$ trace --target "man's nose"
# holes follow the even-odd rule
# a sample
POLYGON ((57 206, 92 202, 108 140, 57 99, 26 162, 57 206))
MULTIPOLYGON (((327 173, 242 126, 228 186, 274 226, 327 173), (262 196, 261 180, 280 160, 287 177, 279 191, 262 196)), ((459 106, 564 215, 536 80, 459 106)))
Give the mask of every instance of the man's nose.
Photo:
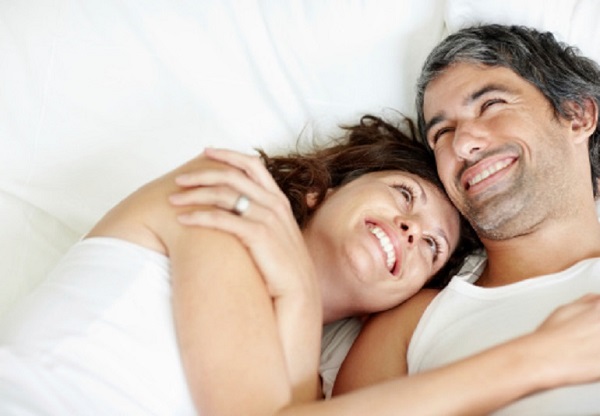
POLYGON ((469 119, 469 121, 462 121, 456 126, 453 139, 453 148, 458 157, 464 160, 468 160, 474 157, 478 153, 486 148, 489 145, 488 138, 484 128, 478 123, 469 119))

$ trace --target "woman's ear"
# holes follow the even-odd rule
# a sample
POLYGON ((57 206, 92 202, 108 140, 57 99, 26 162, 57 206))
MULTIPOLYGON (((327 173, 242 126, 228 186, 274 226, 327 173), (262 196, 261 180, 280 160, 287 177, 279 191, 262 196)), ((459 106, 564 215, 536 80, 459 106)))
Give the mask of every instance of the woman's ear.
MULTIPOLYGON (((312 209, 316 206, 317 202, 318 193, 316 192, 308 192, 306 196, 306 202, 308 207, 312 209)), ((333 190, 332 188, 328 188, 325 196, 325 200, 328 197, 333 190)))
POLYGON ((566 104, 572 115, 571 124, 571 129, 574 138, 577 143, 585 142, 587 144, 589 137, 593 134, 596 129, 598 121, 598 104, 592 99, 589 98, 584 100, 583 105, 573 102, 566 104))

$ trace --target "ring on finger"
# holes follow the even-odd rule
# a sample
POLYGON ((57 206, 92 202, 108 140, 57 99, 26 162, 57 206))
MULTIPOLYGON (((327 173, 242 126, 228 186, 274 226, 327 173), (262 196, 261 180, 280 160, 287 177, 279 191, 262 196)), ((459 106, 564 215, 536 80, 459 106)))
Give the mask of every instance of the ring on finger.
POLYGON ((242 216, 248 209, 250 205, 250 200, 246 195, 242 194, 240 194, 240 195, 236 201, 232 209, 232 212, 238 215, 242 216))

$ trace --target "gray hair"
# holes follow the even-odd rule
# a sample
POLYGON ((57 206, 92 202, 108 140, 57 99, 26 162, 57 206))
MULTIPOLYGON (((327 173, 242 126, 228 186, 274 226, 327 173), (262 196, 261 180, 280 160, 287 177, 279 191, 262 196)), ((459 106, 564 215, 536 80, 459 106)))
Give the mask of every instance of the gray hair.
MULTIPOLYGON (((425 143, 423 107, 425 90, 429 83, 442 74, 445 69, 458 62, 475 63, 490 67, 499 66, 508 68, 539 89, 551 105, 556 115, 569 119, 574 116, 573 109, 568 103, 575 103, 583 108, 585 101, 589 99, 593 100, 600 110, 600 67, 595 61, 581 55, 578 49, 557 41, 553 34, 521 26, 507 26, 492 24, 462 29, 446 38, 430 53, 423 66, 417 85, 416 105, 417 109, 417 125, 421 138, 425 143)), ((595 196, 599 196, 597 183, 600 173, 600 120, 589 141, 589 155, 592 173, 591 177, 595 196)))

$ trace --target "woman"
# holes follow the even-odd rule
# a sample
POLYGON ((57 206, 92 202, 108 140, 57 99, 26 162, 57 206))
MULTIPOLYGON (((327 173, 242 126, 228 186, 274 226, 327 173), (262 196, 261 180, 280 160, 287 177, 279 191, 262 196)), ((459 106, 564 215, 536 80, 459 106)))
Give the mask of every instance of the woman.
MULTIPOLYGON (((404 155, 421 160, 424 170, 430 161, 428 154, 390 125, 368 116, 332 152, 314 153, 327 167, 348 164, 340 171, 341 178, 323 186, 309 184, 298 199, 307 201, 308 216, 301 233, 285 203, 264 171, 246 165, 250 181, 240 180, 239 172, 205 158, 196 159, 139 189, 109 212, 79 244, 72 249, 45 283, 18 309, 6 316, 0 334, 0 409, 4 415, 29 411, 35 414, 190 414, 196 411, 204 415, 238 414, 255 415, 284 414, 364 414, 364 406, 371 408, 375 397, 383 415, 403 405, 412 406, 409 396, 399 401, 403 394, 388 394, 402 385, 393 383, 318 404, 301 404, 317 397, 317 372, 321 326, 324 321, 384 309, 407 298, 444 265, 459 244, 459 218, 435 183, 400 170, 404 155), (179 224, 167 198, 180 190, 174 182, 193 184, 199 170, 202 183, 216 185, 201 197, 194 189, 191 199, 205 198, 208 203, 224 206, 240 182, 251 203, 235 202, 236 216, 208 207, 208 217, 222 220, 216 230, 179 224), (226 232, 234 224, 247 228, 232 235, 226 232), (248 251, 239 239, 246 243, 259 242, 248 251), (252 239, 248 231, 266 233, 252 239), (355 172, 351 166, 359 161, 363 165, 355 172)), ((183 197, 184 206, 175 210, 185 223, 206 221, 195 205, 187 206, 183 197)), ((228 157, 230 163, 244 166, 245 158, 228 157)), ((527 339, 516 344, 518 348, 536 345, 527 339)), ((565 329, 555 338, 566 345, 565 329)), ((497 352, 485 358, 495 364, 497 352)), ((521 369, 510 369, 518 377, 521 369)))
POLYGON ((237 238, 221 231, 181 225, 175 215, 196 212, 196 206, 174 209, 167 198, 180 190, 174 178, 212 166, 206 173, 227 172, 224 164, 200 157, 142 187, 112 209, 67 255, 47 281, 21 307, 5 318, 1 331, 0 406, 10 406, 11 400, 22 397, 24 405, 53 413, 80 413, 78 409, 96 409, 98 413, 143 413, 148 410, 169 414, 192 411, 186 381, 202 414, 226 414, 220 405, 250 415, 253 401, 258 400, 256 414, 266 414, 292 399, 302 401, 315 398, 318 388, 317 370, 322 323, 386 309, 408 298, 447 264, 459 242, 460 218, 441 190, 428 152, 386 122, 367 116, 334 146, 304 155, 267 159, 290 198, 295 217, 291 214, 288 201, 264 170, 257 186, 243 188, 252 201, 241 220, 271 214, 268 231, 251 256, 237 238), (257 268, 255 264, 273 264, 259 259, 276 255, 288 260, 278 269, 257 268), (197 340, 202 339, 201 354, 195 354, 197 340), (188 378, 183 378, 178 348, 188 378), (268 390, 272 403, 263 399, 268 390), (260 210, 259 200, 269 208, 260 210))

